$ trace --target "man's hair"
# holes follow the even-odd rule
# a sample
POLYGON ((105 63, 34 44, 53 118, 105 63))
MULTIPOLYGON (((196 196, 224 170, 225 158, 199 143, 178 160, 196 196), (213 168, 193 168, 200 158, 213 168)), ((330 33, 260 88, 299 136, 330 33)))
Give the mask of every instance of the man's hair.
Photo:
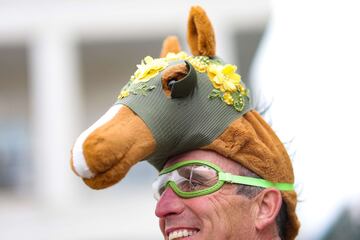
MULTIPOLYGON (((286 224, 288 221, 287 208, 286 203, 283 201, 279 212, 276 218, 276 221, 278 233, 280 239, 285 239, 286 227, 285 229, 286 224)), ((253 186, 244 185, 240 184, 241 185, 237 185, 237 194, 242 195, 250 199, 251 199, 258 195, 264 188, 253 186)), ((242 166, 240 166, 240 168, 239 175, 257 178, 262 178, 248 169, 242 166)))

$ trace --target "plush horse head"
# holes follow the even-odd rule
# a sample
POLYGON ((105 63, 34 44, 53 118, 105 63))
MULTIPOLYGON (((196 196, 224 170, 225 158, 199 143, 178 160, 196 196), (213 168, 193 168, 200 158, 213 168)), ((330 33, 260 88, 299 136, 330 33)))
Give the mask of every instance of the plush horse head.
MULTIPOLYGON (((130 80, 122 89, 116 103, 94 124, 79 136, 72 150, 71 166, 74 172, 81 177, 88 186, 95 189, 106 188, 120 181, 134 164, 146 160, 159 170, 171 156, 191 150, 200 148, 214 151, 241 164, 263 178, 275 182, 294 183, 294 177, 291 162, 283 145, 269 126, 256 111, 252 109, 248 91, 236 71, 236 66, 226 63, 215 55, 215 38, 212 26, 205 12, 199 7, 192 7, 188 21, 188 41, 193 57, 182 52, 176 37, 168 37, 164 42, 160 58, 145 57, 130 80)), ((295 212, 297 194, 293 191, 281 192, 289 213, 288 234, 289 240, 296 236, 299 226, 295 212)))

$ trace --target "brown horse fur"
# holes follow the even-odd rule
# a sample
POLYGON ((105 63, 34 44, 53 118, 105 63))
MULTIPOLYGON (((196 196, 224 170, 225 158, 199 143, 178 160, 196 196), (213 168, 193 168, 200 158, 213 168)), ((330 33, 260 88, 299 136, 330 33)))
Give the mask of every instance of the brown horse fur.
POLYGON ((108 122, 91 133, 83 145, 84 153, 86 161, 91 171, 96 174, 95 177, 88 179, 84 179, 86 184, 95 189, 101 189, 112 185, 116 183, 125 176, 129 169, 141 159, 145 158, 154 151, 156 144, 151 132, 142 120, 132 111, 128 107, 123 106, 112 120, 108 122), (115 138, 112 136, 118 136, 115 138))
MULTIPOLYGON (((114 184, 121 180, 133 165, 150 155, 156 150, 156 142, 150 130, 139 116, 127 107, 123 106, 112 120, 98 128, 89 135, 83 145, 84 156, 89 167, 95 176, 84 180, 86 184, 95 189, 105 188, 114 184)), ((212 150, 239 163, 254 172, 261 177, 272 182, 279 182, 294 183, 293 171, 290 159, 283 145, 270 127, 255 110, 247 113, 230 124, 221 135, 203 149, 212 150)), ((215 39, 211 24, 204 11, 199 7, 192 7, 188 24, 188 42, 194 55, 200 55, 215 56, 215 39)), ((283 200, 286 204, 289 220, 287 224, 286 239, 294 239, 298 232, 300 225, 295 212, 297 201, 296 191, 282 191, 283 200)), ((163 82, 167 87, 167 83, 171 78, 178 79, 185 75, 186 66, 180 64, 170 67, 163 71, 163 82)), ((180 47, 176 38, 170 37, 165 40, 162 51, 160 56, 165 56, 169 51, 174 52, 180 51, 180 47)))
POLYGON ((215 36, 212 25, 205 12, 200 6, 195 6, 191 8, 188 20, 188 25, 187 40, 190 47, 191 51, 194 56, 198 55, 207 56, 211 56, 209 57, 215 56, 216 52, 215 36))
POLYGON ((175 36, 168 36, 164 41, 163 43, 162 50, 160 54, 161 59, 162 58, 167 56, 166 55, 170 52, 175 53, 177 53, 181 51, 181 48, 177 37, 175 36))

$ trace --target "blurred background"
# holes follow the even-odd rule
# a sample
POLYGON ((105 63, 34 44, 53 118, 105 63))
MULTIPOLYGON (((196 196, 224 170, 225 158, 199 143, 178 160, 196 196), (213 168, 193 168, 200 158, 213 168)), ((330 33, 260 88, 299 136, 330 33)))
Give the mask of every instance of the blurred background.
POLYGON ((158 56, 163 39, 168 35, 179 35, 184 51, 188 51, 185 37, 188 12, 191 5, 199 4, 204 7, 213 23, 217 40, 217 54, 228 62, 238 65, 244 81, 253 88, 255 103, 260 110, 272 106, 266 117, 288 148, 293 160, 299 197, 298 212, 302 225, 298 239, 360 239, 359 139, 360 67, 360 8, 356 1, 276 0, 168 1, 153 1, 135 0, 131 1, 99 0, 90 1, 20 0, 0 0, 0 240, 30 239, 73 240, 162 239, 154 212, 156 203, 151 194, 151 184, 157 172, 145 162, 135 167, 122 182, 109 189, 98 191, 90 190, 69 169, 70 149, 77 136, 100 117, 115 101, 119 91, 136 69, 136 65, 145 55, 158 56))

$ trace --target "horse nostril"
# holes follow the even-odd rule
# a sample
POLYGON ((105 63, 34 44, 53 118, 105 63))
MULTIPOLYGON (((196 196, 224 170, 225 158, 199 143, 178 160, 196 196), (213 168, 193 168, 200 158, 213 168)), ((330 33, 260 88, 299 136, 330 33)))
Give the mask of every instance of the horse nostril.
POLYGON ((167 86, 168 84, 169 89, 172 89, 173 84, 177 81, 173 79, 169 81, 168 80, 167 86))

